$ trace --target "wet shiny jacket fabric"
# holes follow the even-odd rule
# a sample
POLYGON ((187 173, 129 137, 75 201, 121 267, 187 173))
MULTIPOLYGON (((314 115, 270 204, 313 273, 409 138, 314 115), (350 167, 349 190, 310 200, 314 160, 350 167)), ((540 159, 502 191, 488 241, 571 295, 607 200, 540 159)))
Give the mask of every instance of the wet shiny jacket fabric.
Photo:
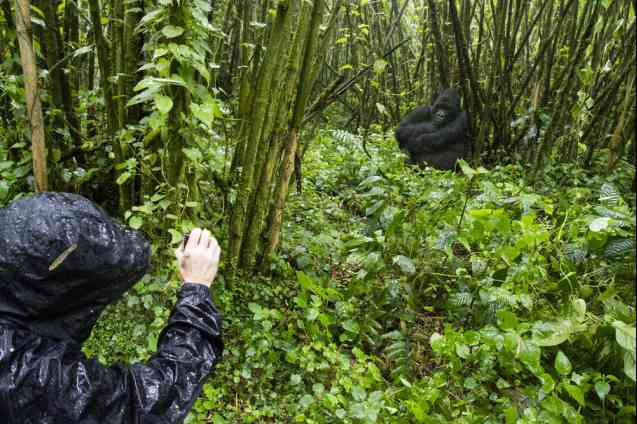
POLYGON ((0 210, 0 423, 16 424, 127 423, 181 423, 201 390, 202 384, 222 356, 221 317, 211 300, 208 287, 184 283, 167 325, 160 335, 157 351, 148 362, 125 366, 105 366, 82 355, 81 346, 104 308, 121 297, 149 268, 150 246, 140 233, 121 226, 90 201, 77 195, 57 193, 45 193, 18 200, 0 210))

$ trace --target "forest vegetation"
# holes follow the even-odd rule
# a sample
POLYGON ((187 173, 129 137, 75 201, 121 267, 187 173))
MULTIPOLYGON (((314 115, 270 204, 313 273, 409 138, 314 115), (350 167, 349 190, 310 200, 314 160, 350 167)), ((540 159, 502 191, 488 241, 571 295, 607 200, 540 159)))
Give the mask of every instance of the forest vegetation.
POLYGON ((145 233, 153 245, 153 269, 129 292, 102 315, 83 351, 105 364, 140 362, 152 355, 179 288, 173 251, 192 227, 209 227, 222 245, 222 266, 211 293, 224 315, 225 356, 194 406, 186 423, 634 423, 636 418, 635 213, 636 0, 0 0, 0 207, 36 191, 73 191, 93 200, 122 222, 145 233), (461 96, 471 148, 456 172, 406 164, 393 133, 401 119, 417 105, 430 104, 447 87, 454 87, 461 96))

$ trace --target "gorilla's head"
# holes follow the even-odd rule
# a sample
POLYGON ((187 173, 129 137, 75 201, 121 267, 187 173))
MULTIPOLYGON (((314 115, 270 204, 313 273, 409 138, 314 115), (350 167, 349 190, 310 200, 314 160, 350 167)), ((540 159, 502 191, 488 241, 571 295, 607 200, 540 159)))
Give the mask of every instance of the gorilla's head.
POLYGON ((456 90, 451 88, 448 88, 443 91, 434 103, 432 108, 434 124, 439 128, 454 120, 460 112, 460 98, 456 90))

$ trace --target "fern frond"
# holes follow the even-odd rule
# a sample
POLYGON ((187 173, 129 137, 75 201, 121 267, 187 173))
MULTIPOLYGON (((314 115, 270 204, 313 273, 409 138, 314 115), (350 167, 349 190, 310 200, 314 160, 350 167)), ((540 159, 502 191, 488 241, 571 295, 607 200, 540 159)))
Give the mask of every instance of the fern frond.
POLYGON ((585 260, 587 252, 579 246, 575 244, 570 244, 565 247, 564 254, 567 259, 571 262, 575 264, 581 264, 585 260))
POLYGON ((629 252, 634 252, 635 246, 635 240, 630 238, 626 238, 612 241, 607 245, 604 252, 604 256, 609 257, 618 256, 623 255, 629 252))
POLYGON ((621 195, 615 186, 609 183, 604 183, 600 189, 600 201, 608 205, 618 205, 621 200, 621 195))
POLYGON ((360 136, 341 129, 336 129, 332 131, 332 137, 336 140, 342 143, 347 143, 349 144, 359 142, 361 138, 360 136))
POLYGON ((615 211, 603 206, 598 206, 594 208, 594 209, 600 217, 605 217, 612 218, 616 220, 624 220, 629 219, 627 215, 623 213, 615 211))
POLYGON ((459 293, 455 293, 450 296, 450 301, 452 305, 457 306, 467 306, 471 304, 473 299, 473 297, 471 293, 467 292, 457 292, 459 293))

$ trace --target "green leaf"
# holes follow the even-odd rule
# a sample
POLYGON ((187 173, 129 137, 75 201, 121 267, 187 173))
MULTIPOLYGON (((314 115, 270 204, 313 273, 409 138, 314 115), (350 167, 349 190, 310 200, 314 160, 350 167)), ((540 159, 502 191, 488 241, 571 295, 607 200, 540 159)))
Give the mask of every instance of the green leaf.
POLYGON ((310 308, 308 311, 307 316, 308 317, 306 317, 308 321, 314 321, 318 317, 320 312, 318 308, 310 308))
POLYGON ((137 32, 142 28, 151 22, 160 18, 165 14, 166 9, 162 8, 158 8, 158 9, 153 10, 147 14, 140 20, 138 25, 135 29, 135 32, 137 32))
POLYGON ((585 402, 584 395, 582 391, 578 386, 568 383, 564 383, 563 386, 564 388, 572 398, 576 400, 580 406, 584 407, 585 406, 585 402))
POLYGON ((143 223, 143 219, 140 216, 136 215, 129 220, 129 224, 132 228, 137 230, 142 227, 143 223))
POLYGON ((561 351, 559 351, 556 356, 555 361, 555 368, 561 375, 565 376, 569 374, 572 370, 572 366, 570 361, 566 355, 561 351))
POLYGON ((409 275, 412 275, 416 273, 416 269, 412 259, 406 256, 402 255, 396 255, 392 260, 393 264, 398 265, 402 272, 409 275))
POLYGON ((439 333, 435 332, 430 336, 430 344, 434 352, 441 353, 442 349, 443 349, 445 340, 444 336, 439 333))
POLYGON ((214 119, 214 115, 213 104, 209 103, 201 104, 192 103, 190 107, 192 112, 195 117, 205 125, 210 128, 212 125, 214 119))
POLYGON ((385 70, 388 64, 388 62, 382 59, 377 59, 374 63, 373 65, 374 73, 378 75, 382 74, 385 70))
POLYGON ((540 376, 540 379, 542 383, 542 389, 546 394, 550 393, 554 390, 555 386, 555 382, 551 375, 547 373, 545 373, 540 376))
POLYGON ((195 148, 183 148, 182 150, 184 154, 191 162, 195 163, 199 163, 203 160, 203 156, 200 150, 195 148))
POLYGON ((470 357, 471 351, 469 347, 465 344, 460 343, 456 343, 456 354, 461 358, 466 359, 470 357))
POLYGON ((594 232, 599 232, 603 231, 608 228, 612 220, 611 218, 605 217, 601 217, 593 220, 589 225, 590 230, 594 232))
POLYGON ((153 99, 154 95, 159 91, 159 87, 150 87, 133 97, 127 102, 126 106, 129 107, 133 106, 137 104, 144 103, 153 99))
POLYGON ((314 402, 314 398, 310 395, 309 394, 305 394, 299 401, 300 406, 304 409, 306 409, 314 402))
POLYGON ((124 172, 117 178, 116 183, 117 185, 121 185, 123 184, 132 176, 130 172, 124 172))
POLYGON ((165 37, 170 39, 178 37, 184 33, 184 29, 181 27, 171 25, 167 25, 162 29, 162 33, 165 37))
POLYGON ((384 179, 380 176, 376 175, 371 175, 361 182, 359 185, 361 188, 374 186, 376 184, 384 179))
POLYGON ((73 52, 72 57, 75 58, 76 58, 82 55, 89 53, 93 50, 93 45, 89 45, 77 49, 73 52))
POLYGON ((533 326, 533 341, 539 346, 556 346, 566 341, 571 335, 573 331, 573 323, 569 320, 561 320, 554 322, 546 322, 542 321, 536 322, 533 326))
POLYGON ((514 424, 517 422, 518 416, 518 411, 516 407, 514 406, 510 406, 503 411, 505 416, 506 424, 514 424))
POLYGON ((635 327, 630 326, 621 321, 617 320, 611 323, 616 330, 615 334, 617 343, 625 350, 624 355, 624 371, 626 375, 634 381, 636 381, 637 374, 636 367, 636 331, 635 327))
POLYGON ((621 199, 621 195, 615 186, 609 183, 604 183, 600 189, 600 196, 599 198, 600 202, 612 205, 617 205, 621 199))
POLYGON ((135 91, 140 91, 146 88, 153 88, 158 89, 166 85, 174 85, 184 87, 186 87, 186 85, 182 78, 176 75, 173 75, 172 78, 166 78, 146 77, 136 85, 133 89, 135 91))
POLYGON ((366 216, 370 216, 372 215, 381 208, 385 204, 385 200, 381 199, 366 209, 365 214, 366 216))
POLYGON ((3 180, 0 180, 0 200, 2 200, 8 195, 9 191, 9 186, 7 182, 3 180))
POLYGON ((173 245, 175 245, 179 243, 183 240, 183 237, 181 233, 174 229, 169 229, 168 231, 171 236, 171 240, 170 244, 173 245))
POLYGON ((515 329, 518 325, 518 318, 513 312, 503 309, 497 311, 498 326, 504 330, 511 329, 515 329))
POLYGON ((360 330, 358 323, 350 319, 343 322, 343 328, 347 331, 356 334, 358 334, 360 330))
POLYGON ((621 321, 617 320, 611 323, 616 330, 616 340, 619 345, 630 352, 635 353, 636 349, 636 328, 628 325, 621 321))
POLYGON ((352 395, 355 400, 360 401, 361 401, 365 400, 367 395, 364 389, 359 386, 353 386, 352 391, 352 395))
POLYGON ((379 113, 383 115, 389 115, 387 111, 387 109, 384 105, 380 103, 376 103, 376 107, 379 113))
POLYGON ((585 301, 583 299, 577 298, 572 301, 572 303, 573 309, 576 315, 576 317, 579 321, 583 321, 585 318, 586 310, 587 306, 585 301))
POLYGON ((597 394, 599 398, 603 401, 606 397, 610 391, 610 386, 607 382, 603 381, 599 381, 595 383, 594 387, 597 394))
POLYGON ((8 169, 14 166, 16 164, 12 161, 0 161, 0 171, 3 171, 8 169))
POLYGON ((173 102, 171 98, 167 96, 161 95, 156 95, 154 98, 156 107, 162 114, 166 114, 170 112, 170 111, 173 107, 173 102))
POLYGON ((464 175, 470 180, 471 180, 476 173, 476 172, 467 162, 462 159, 461 159, 456 163, 458 163, 464 175))
POLYGON ((626 375, 634 381, 636 381, 636 359, 635 354, 627 351, 624 354, 624 371, 626 375))
POLYGON ((530 370, 536 374, 542 371, 540 366, 541 350, 538 345, 529 340, 522 340, 517 348, 519 360, 524 363, 530 370))

